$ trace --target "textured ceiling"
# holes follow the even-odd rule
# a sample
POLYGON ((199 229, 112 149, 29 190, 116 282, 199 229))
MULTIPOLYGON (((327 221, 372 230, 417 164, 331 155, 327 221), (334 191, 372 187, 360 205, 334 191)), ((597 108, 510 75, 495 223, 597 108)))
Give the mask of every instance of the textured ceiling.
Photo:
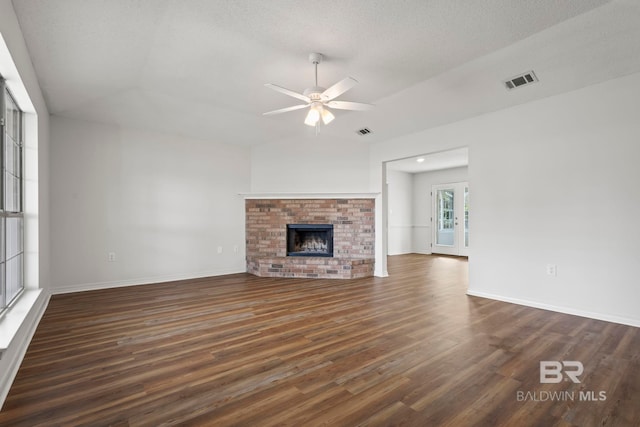
POLYGON ((314 130, 302 124, 305 110, 264 117, 262 112, 297 104, 297 100, 263 87, 267 81, 300 92, 313 84, 313 66, 306 60, 310 52, 322 52, 327 59, 319 66, 319 84, 326 87, 349 75, 361 83, 338 99, 377 104, 374 112, 336 112, 336 120, 320 131, 325 135, 378 141, 534 100, 640 70, 640 3, 636 0, 403 0, 269 0, 13 0, 14 6, 51 114, 177 134, 231 144, 252 145, 293 138, 310 138, 314 130), (532 69, 537 73, 541 83, 509 92, 502 87, 501 80, 532 69), (374 132, 366 137, 357 136, 355 130, 367 126, 374 132))

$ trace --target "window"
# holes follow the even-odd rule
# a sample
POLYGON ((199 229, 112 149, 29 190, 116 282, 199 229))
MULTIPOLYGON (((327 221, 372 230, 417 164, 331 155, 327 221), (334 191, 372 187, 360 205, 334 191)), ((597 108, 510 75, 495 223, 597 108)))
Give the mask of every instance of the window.
POLYGON ((0 207, 0 313, 17 298, 24 289, 24 236, 23 191, 23 141, 24 134, 23 113, 4 84, 4 80, 0 76, 0 87, 1 91, 0 102, 0 207))
POLYGON ((438 219, 439 230, 446 230, 453 229, 454 221, 454 190, 438 190, 438 209, 439 221, 438 219))

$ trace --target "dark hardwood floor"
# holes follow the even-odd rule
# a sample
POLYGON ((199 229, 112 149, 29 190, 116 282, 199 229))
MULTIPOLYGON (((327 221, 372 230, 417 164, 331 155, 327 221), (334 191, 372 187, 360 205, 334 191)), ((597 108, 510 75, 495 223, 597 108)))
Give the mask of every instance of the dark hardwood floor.
POLYGON ((520 306, 465 295, 467 280, 467 262, 461 258, 415 255, 389 257, 390 277, 343 281, 257 278, 246 274, 53 296, 0 415, 1 426, 73 425, 158 426, 163 425, 314 426, 398 425, 407 426, 640 426, 640 329, 520 306), (565 379, 559 383, 540 384, 540 361, 581 361, 585 368, 578 384, 565 379))

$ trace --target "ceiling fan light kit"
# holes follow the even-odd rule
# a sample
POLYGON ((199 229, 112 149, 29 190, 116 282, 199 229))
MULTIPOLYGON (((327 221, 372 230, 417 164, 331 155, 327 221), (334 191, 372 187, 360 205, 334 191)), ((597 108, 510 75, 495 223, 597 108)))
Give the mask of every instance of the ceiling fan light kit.
POLYGON ((319 53, 311 53, 308 60, 315 66, 315 86, 305 89, 302 94, 271 83, 264 84, 265 86, 284 94, 306 102, 306 103, 267 112, 262 115, 273 115, 305 108, 310 108, 304 120, 305 125, 316 127, 316 135, 321 120, 324 125, 329 124, 335 117, 329 108, 358 111, 366 111, 374 107, 370 104, 333 100, 357 84, 357 80, 351 77, 347 77, 327 89, 318 86, 318 64, 322 62, 323 55, 319 53))
POLYGON ((326 125, 330 123, 336 117, 327 109, 323 109, 321 113, 323 123, 326 125))
POLYGON ((320 114, 317 107, 313 106, 309 109, 309 110, 306 116, 304 123, 309 126, 316 126, 320 118, 320 114))

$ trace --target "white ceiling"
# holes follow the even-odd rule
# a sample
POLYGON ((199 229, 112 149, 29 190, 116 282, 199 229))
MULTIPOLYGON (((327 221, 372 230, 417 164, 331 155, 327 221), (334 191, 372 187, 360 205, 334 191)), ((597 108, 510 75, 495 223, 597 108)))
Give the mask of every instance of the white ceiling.
POLYGON ((459 148, 457 149, 449 150, 420 156, 416 156, 408 158, 387 162, 387 170, 398 171, 410 173, 419 173, 459 167, 468 166, 468 148, 459 148))
POLYGON ((326 87, 349 75, 361 83, 338 99, 377 104, 374 112, 336 112, 336 120, 320 131, 325 135, 376 142, 564 92, 640 70, 640 2, 636 0, 487 0, 481 1, 427 0, 269 0, 13 0, 14 6, 51 114, 248 146, 286 139, 310 138, 314 131, 303 124, 305 109, 274 116, 262 116, 263 112, 298 104, 297 100, 263 87, 267 81, 300 92, 313 84, 313 66, 306 60, 310 52, 322 52, 327 59, 319 66, 319 84, 326 87), (502 80, 533 69, 541 82, 512 92, 505 91, 502 80), (355 131, 363 126, 372 129, 371 135, 359 136, 355 131))

